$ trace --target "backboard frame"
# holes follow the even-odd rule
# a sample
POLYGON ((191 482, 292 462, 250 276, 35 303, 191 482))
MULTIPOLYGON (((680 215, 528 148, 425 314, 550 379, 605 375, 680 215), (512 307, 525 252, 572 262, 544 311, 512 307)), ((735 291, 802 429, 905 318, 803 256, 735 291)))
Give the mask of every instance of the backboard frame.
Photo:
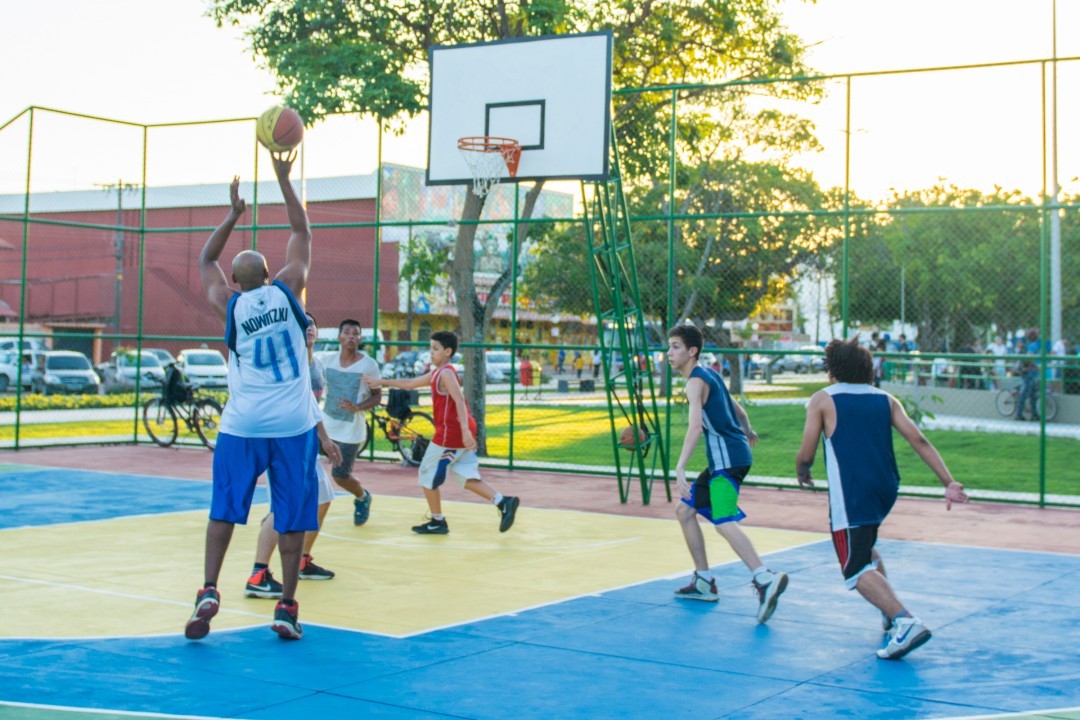
MULTIPOLYGON (((446 123, 440 123, 440 109, 452 99, 441 89, 440 72, 449 73, 441 59, 451 56, 438 54, 481 48, 499 49, 505 46, 511 58, 517 49, 525 50, 528 43, 557 43, 600 38, 604 40, 602 51, 591 41, 581 44, 604 64, 590 78, 592 87, 601 88, 600 92, 590 96, 589 131, 596 141, 589 144, 591 151, 587 159, 581 160, 579 172, 529 172, 527 159, 530 152, 553 151, 552 123, 553 97, 531 92, 527 85, 520 92, 497 90, 491 93, 490 100, 469 98, 479 115, 475 126, 460 127, 459 136, 482 135, 512 136, 522 144, 522 166, 516 178, 503 177, 498 182, 532 182, 542 180, 569 180, 600 181, 610 179, 611 110, 613 41, 613 33, 607 30, 575 34, 535 36, 466 44, 433 46, 429 51, 429 71, 430 75, 428 145, 425 178, 426 185, 472 184, 472 177, 465 173, 456 176, 451 171, 453 162, 441 155, 451 139, 456 143, 457 137, 447 136, 446 123), (536 111, 538 130, 527 137, 515 137, 500 126, 493 127, 493 116, 507 110, 522 117, 532 109, 536 111), (433 153, 433 139, 441 144, 438 152, 433 153), (596 132, 600 121, 604 125, 601 133, 596 132)), ((555 99, 556 112, 559 104, 566 105, 565 100, 555 99)), ((558 132, 560 118, 556 117, 555 127, 558 132)), ((557 46, 553 44, 544 50, 551 50, 557 46)), ((568 86, 573 84, 573 78, 568 78, 568 86)), ((560 130, 566 132, 565 121, 560 130)))

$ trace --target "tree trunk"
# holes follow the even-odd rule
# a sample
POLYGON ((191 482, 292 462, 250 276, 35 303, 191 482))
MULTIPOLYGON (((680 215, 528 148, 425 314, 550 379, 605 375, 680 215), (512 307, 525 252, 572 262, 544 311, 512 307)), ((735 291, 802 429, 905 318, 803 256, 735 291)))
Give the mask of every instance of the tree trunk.
MULTIPOLYGON (((482 343, 484 339, 484 309, 477 297, 474 273, 474 240, 478 226, 474 221, 479 220, 486 198, 477 196, 469 185, 467 189, 461 224, 459 225, 451 271, 451 283, 454 290, 462 338, 465 342, 482 343)), ((471 411, 477 422, 477 447, 479 454, 486 455, 486 432, 484 386, 485 374, 484 354, 479 346, 461 349, 465 366, 463 390, 471 411)))
MULTIPOLYGON (((481 304, 477 296, 474 273, 475 251, 474 241, 478 226, 474 223, 481 215, 485 199, 474 194, 470 184, 467 191, 461 222, 459 226, 451 272, 451 283, 455 293, 462 341, 476 343, 476 347, 461 349, 465 365, 464 394, 477 423, 477 450, 480 455, 487 455, 486 438, 486 361, 484 351, 488 328, 503 291, 512 280, 518 265, 518 258, 512 258, 506 269, 496 280, 485 303, 481 304)), ((520 217, 526 220, 531 218, 544 183, 540 180, 527 192, 520 217)), ((518 228, 518 251, 521 252, 530 227, 529 223, 519 223, 518 228)))

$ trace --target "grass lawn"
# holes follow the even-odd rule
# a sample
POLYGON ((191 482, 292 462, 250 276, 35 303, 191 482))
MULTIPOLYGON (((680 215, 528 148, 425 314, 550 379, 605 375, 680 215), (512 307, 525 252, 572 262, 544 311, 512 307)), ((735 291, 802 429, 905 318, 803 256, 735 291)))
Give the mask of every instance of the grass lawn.
MULTIPOLYGON (((925 433, 942 454, 954 476, 970 488, 1026 492, 1038 492, 1039 437, 942 430, 925 433)), ((517 408, 515 415, 514 459, 613 466, 608 415, 604 409, 582 409, 558 406, 534 407, 517 408)), ((752 474, 794 478, 794 458, 801 441, 805 410, 802 406, 754 406, 747 409, 760 441, 755 451, 752 474)), ((1080 441, 1048 437, 1047 444, 1048 492, 1080 496, 1080 478, 1074 469, 1080 465, 1080 441)), ((903 484, 937 486, 939 481, 902 438, 895 436, 895 450, 903 484)), ((490 454, 505 457, 509 452, 509 408, 488 406, 490 454)), ((681 410, 673 410, 671 420, 673 447, 670 452, 673 465, 680 451, 686 423, 681 410)), ((820 444, 812 473, 818 478, 825 478, 820 444)), ((705 468, 704 447, 700 441, 692 464, 697 468, 705 468)))
MULTIPOLYGON (((605 466, 614 465, 607 409, 551 405, 517 407, 514 414, 514 461, 536 461, 605 466)), ((954 476, 970 488, 1038 493, 1039 437, 941 430, 925 433, 942 454, 954 476)), ((800 443, 805 411, 801 406, 749 406, 748 411, 761 440, 754 452, 753 474, 794 478, 794 457, 800 443)), ((1080 496, 1080 442, 1071 439, 1047 438, 1047 492, 1080 496)), ((131 435, 133 425, 129 420, 21 425, 20 434, 22 439, 131 435)), ((894 443, 903 484, 937 486, 938 480, 903 440, 897 436, 894 443)), ((508 457, 510 452, 510 417, 509 406, 488 406, 488 449, 491 456, 508 457)), ((677 458, 686 426, 682 407, 674 407, 670 418, 674 447, 669 450, 673 462, 677 458)), ((816 478, 825 477, 820 444, 813 473, 816 478)), ((693 464, 694 468, 705 468, 704 450, 700 441, 693 464)), ((380 431, 376 429, 376 450, 392 450, 380 431)), ((13 426, 0 427, 0 439, 13 440, 13 426)), ((140 438, 146 438, 140 423, 140 438)), ((624 452, 623 456, 628 462, 631 454, 624 452)), ((181 432, 181 439, 191 434, 181 432)))

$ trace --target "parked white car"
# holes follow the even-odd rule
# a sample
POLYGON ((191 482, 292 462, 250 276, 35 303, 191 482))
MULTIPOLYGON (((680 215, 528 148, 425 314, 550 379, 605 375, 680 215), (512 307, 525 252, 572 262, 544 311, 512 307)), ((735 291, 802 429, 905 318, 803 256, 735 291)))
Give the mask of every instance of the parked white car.
POLYGON ((227 366, 225 358, 219 351, 211 349, 186 349, 181 351, 177 360, 177 366, 187 378, 189 382, 205 388, 222 388, 227 387, 227 366))
POLYGON ((486 380, 491 383, 509 383, 511 379, 511 374, 520 371, 520 361, 514 361, 511 351, 505 350, 491 350, 485 352, 486 380))
MULTIPOLYGON (((419 354, 414 364, 414 378, 427 373, 431 368, 431 356, 430 351, 425 351, 419 354)), ((465 370, 461 353, 455 353, 451 360, 451 365, 455 370, 459 376, 463 376, 465 370)))
POLYGON ((133 350, 113 352, 108 362, 98 366, 98 371, 101 377, 102 383, 106 390, 117 389, 133 389, 135 385, 135 378, 140 369, 143 377, 140 382, 140 387, 145 389, 161 387, 164 381, 164 370, 155 355, 147 351, 142 352, 141 357, 133 350))
MULTIPOLYGON (((14 352, 2 352, 0 355, 0 393, 14 387, 19 371, 18 365, 19 361, 19 355, 14 352)), ((33 369, 37 359, 35 356, 35 362, 29 365, 23 365, 22 385, 24 389, 30 389, 33 369)))

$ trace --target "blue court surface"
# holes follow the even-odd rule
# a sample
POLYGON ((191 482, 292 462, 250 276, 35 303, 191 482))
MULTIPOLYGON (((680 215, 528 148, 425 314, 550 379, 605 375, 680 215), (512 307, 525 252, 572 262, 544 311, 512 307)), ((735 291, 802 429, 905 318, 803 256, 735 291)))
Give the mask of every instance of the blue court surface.
MULTIPOLYGON (((769 625, 760 627, 746 569, 728 560, 715 568, 721 599, 717 604, 676 601, 671 592, 686 578, 661 576, 550 602, 545 593, 530 607, 396 637, 307 620, 304 640, 284 643, 264 625, 216 628, 201 642, 186 642, 181 633, 192 599, 186 591, 171 599, 169 628, 135 636, 123 631, 127 611, 85 619, 86 632, 38 635, 8 623, 0 626, 0 718, 98 718, 131 715, 266 718, 723 718, 930 718, 1031 717, 1080 718, 1080 557, 884 540, 879 546, 902 600, 934 630, 933 640, 901 661, 881 661, 874 654, 882 639, 879 614, 858 596, 844 589, 829 540, 816 537, 767 554, 768 565, 791 574, 790 585, 769 625)), ((75 524, 88 548, 134 518, 187 517, 192 513, 204 524, 209 484, 184 480, 0 465, 0 547, 5 548, 0 584, 16 612, 52 613, 68 629, 81 610, 79 602, 43 601, 33 587, 47 585, 58 594, 69 581, 62 551, 48 548, 50 526, 75 524), (31 581, 12 557, 40 552, 40 573, 31 581)), ((377 582, 366 593, 336 598, 337 612, 361 617, 381 610, 377 582)), ((590 550, 565 556, 568 574, 602 568, 607 561, 590 550)), ((82 571, 131 588, 137 585, 123 567, 102 566, 82 571)), ((408 587, 438 603, 440 580, 408 587)), ((201 554, 201 535, 175 537, 195 558, 201 554)), ((669 524, 668 543, 684 553, 674 519, 669 524)), ((188 588, 199 567, 175 568, 188 588)), ((710 537, 710 552, 719 555, 721 540, 710 537)), ((127 589, 116 596, 131 604, 135 594, 127 589)), ((317 590, 334 593, 338 578, 317 590)), ((306 585, 301 585, 301 620, 304 615, 306 585)), ((138 553, 140 536, 126 542, 138 553)), ((234 544, 229 554, 249 555, 234 544)))

